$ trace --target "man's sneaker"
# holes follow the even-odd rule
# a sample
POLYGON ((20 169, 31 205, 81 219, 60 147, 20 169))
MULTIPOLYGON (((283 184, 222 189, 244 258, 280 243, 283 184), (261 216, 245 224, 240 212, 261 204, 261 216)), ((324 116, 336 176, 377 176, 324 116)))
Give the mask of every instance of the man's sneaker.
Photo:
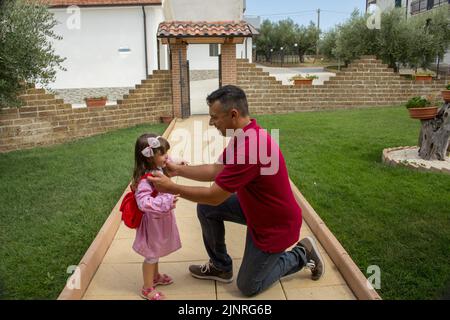
POLYGON ((220 282, 229 283, 233 281, 233 271, 225 272, 217 269, 210 261, 203 265, 190 265, 189 270, 192 276, 199 279, 204 279, 215 280, 220 282))
POLYGON ((307 262, 306 267, 310 269, 312 273, 312 280, 318 280, 322 277, 325 272, 325 266, 324 261, 320 253, 316 243, 313 238, 308 236, 300 241, 297 245, 304 248, 305 250, 307 262))

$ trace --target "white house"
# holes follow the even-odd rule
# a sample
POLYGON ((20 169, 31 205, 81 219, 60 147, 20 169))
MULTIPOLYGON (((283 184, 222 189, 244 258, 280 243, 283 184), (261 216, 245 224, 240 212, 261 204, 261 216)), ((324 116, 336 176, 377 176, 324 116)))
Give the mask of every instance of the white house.
MULTIPOLYGON (((159 23, 166 21, 237 21, 244 20, 245 0, 79 0, 46 0, 59 24, 54 28, 55 33, 62 36, 63 40, 55 42, 56 53, 67 58, 63 65, 68 71, 58 71, 55 82, 49 86, 70 103, 80 103, 85 95, 108 95, 109 100, 115 100, 153 71, 157 69, 168 69, 168 47, 159 43, 156 35, 159 23)), ((197 44, 188 46, 188 57, 191 70, 217 71, 220 45, 197 44)), ((252 59, 252 38, 237 46, 236 57, 252 59)))

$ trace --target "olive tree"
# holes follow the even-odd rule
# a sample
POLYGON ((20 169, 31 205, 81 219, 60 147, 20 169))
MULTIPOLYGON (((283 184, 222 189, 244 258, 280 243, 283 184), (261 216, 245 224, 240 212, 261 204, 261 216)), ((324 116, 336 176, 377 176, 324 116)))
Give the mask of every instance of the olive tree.
POLYGON ((61 40, 62 38, 54 33, 53 29, 57 22, 53 15, 41 1, 24 0, 0 1, 0 107, 21 105, 16 95, 23 89, 25 83, 38 83, 45 86, 54 81, 57 69, 66 70, 61 66, 64 59, 56 54, 53 45, 53 40, 61 40))

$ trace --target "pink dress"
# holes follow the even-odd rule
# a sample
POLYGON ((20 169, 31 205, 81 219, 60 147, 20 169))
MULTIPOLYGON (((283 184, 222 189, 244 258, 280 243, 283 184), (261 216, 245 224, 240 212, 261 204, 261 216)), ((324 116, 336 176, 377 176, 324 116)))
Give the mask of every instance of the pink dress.
POLYGON ((136 237, 132 248, 139 254, 148 259, 152 259, 165 256, 181 248, 181 243, 179 233, 176 222, 174 211, 171 207, 173 203, 174 195, 166 193, 160 193, 155 197, 151 197, 151 194, 154 189, 150 182, 146 180, 141 180, 135 192, 136 201, 140 210, 144 212, 140 226, 136 229, 136 237))

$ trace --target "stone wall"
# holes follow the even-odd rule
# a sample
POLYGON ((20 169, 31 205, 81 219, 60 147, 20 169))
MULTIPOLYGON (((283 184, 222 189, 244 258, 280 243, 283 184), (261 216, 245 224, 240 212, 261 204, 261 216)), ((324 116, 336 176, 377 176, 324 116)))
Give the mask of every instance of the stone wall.
POLYGON ((380 106, 389 106, 403 104, 413 96, 433 94, 437 96, 444 87, 446 80, 435 80, 430 83, 412 81, 400 76, 387 66, 372 56, 366 56, 351 63, 347 68, 343 69, 323 84, 306 87, 297 87, 284 85, 273 76, 245 60, 239 59, 237 65, 237 84, 246 92, 251 114, 260 114, 283 113, 306 111, 354 108, 380 106))
POLYGON ((75 109, 69 104, 42 89, 30 88, 20 97, 24 102, 24 106, 20 108, 8 108, 0 110, 0 152, 4 152, 44 145, 56 144, 113 130, 145 123, 158 123, 162 115, 172 115, 172 95, 170 70, 158 70, 144 80, 114 105, 98 108, 85 108, 75 109))

